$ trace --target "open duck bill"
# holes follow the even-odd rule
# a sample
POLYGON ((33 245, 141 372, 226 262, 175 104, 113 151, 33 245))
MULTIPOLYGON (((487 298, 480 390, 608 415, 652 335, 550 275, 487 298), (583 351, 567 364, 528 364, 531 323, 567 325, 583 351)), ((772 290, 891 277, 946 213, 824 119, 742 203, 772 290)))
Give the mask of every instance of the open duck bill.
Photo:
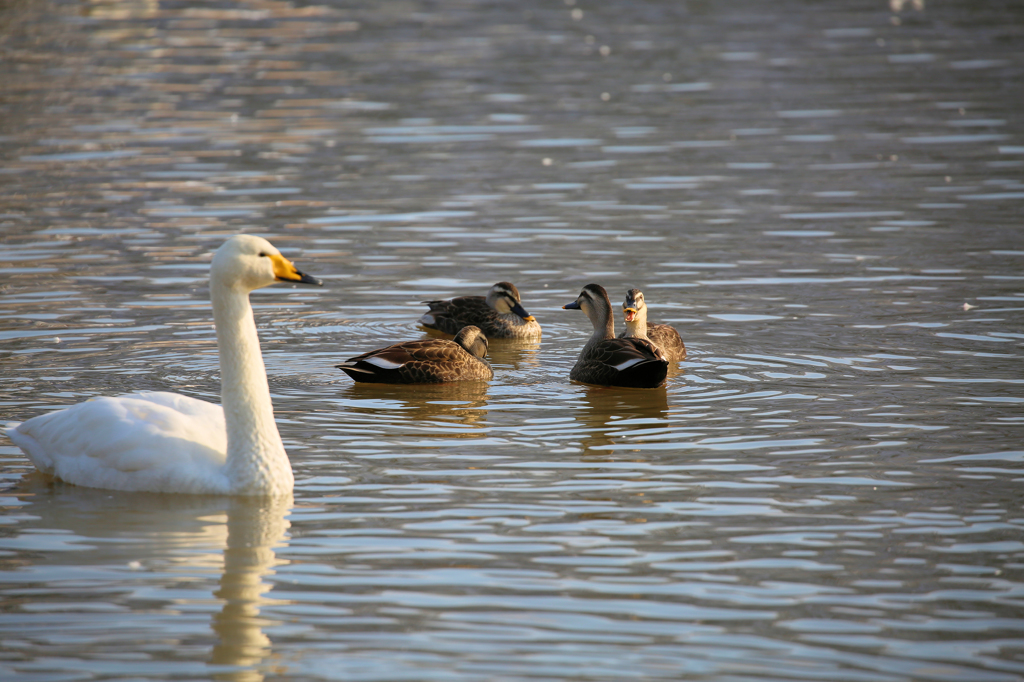
POLYGON ((632 322, 636 317, 637 313, 637 309, 633 308, 624 308, 623 310, 624 314, 624 318, 626 322, 632 322))

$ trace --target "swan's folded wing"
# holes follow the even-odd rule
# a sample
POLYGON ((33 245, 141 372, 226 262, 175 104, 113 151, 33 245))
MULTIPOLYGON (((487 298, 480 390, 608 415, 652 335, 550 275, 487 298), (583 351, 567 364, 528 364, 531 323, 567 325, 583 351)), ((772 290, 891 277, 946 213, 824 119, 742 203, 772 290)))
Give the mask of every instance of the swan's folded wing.
POLYGON ((129 490, 163 489, 157 482, 174 478, 181 489, 166 492, 188 492, 189 481, 224 475, 220 470, 226 458, 226 429, 222 407, 172 393, 150 392, 94 399, 28 420, 8 432, 12 441, 22 449, 38 469, 68 482, 85 486, 129 490))

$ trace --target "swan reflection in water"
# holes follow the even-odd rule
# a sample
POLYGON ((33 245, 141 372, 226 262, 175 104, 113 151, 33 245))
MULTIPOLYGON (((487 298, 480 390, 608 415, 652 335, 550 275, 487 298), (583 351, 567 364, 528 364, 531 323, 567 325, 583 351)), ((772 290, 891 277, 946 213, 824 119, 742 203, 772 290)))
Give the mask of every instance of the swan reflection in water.
POLYGON ((216 675, 215 678, 243 682, 257 682, 263 679, 263 674, 258 668, 271 654, 271 641, 262 631, 265 620, 260 617, 260 606, 271 601, 263 596, 271 587, 262 579, 276 566, 285 563, 276 559, 275 548, 283 545, 289 524, 286 515, 293 503, 290 496, 286 499, 265 499, 257 501, 240 498, 232 500, 227 516, 227 540, 224 552, 223 572, 215 596, 224 601, 221 611, 213 616, 212 627, 219 640, 213 649, 211 660, 213 664, 245 668, 216 675))
POLYGON ((192 597, 193 590, 209 595, 211 574, 221 573, 212 595, 223 603, 219 611, 212 614, 211 627, 215 636, 207 672, 212 679, 236 682, 260 682, 270 671, 271 641, 262 629, 273 622, 260 617, 260 607, 275 602, 264 595, 272 586, 264 579, 285 562, 277 559, 275 549, 286 545, 292 497, 262 498, 160 494, 110 491, 73 486, 33 473, 25 476, 14 491, 21 505, 16 512, 33 518, 18 524, 27 544, 56 535, 65 551, 33 551, 30 559, 20 563, 31 568, 63 565, 77 573, 74 602, 106 603, 119 610, 118 620, 107 628, 98 620, 91 629, 103 634, 90 647, 100 655, 121 629, 131 630, 136 651, 150 654, 150 660, 158 663, 167 649, 166 642, 176 637, 202 638, 196 631, 181 635, 174 622, 182 609, 194 613, 210 602, 208 597, 192 597), (139 634, 153 626, 154 600, 161 601, 158 630, 151 635, 152 652, 139 634), (132 611, 139 611, 140 621, 133 627, 132 611))

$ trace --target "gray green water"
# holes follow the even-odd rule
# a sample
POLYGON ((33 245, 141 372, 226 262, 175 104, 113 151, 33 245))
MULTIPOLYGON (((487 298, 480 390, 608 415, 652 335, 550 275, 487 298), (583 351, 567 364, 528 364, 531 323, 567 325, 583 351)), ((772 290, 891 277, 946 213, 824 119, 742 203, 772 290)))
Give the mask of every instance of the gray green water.
POLYGON ((294 499, 278 505, 94 491, 43 481, 7 439, 0 439, 0 675, 6 680, 518 680, 613 679, 929 681, 1012 681, 1024 676, 1024 364, 1024 113, 1024 11, 1014 3, 759 2, 477 2, 225 3, 18 1, 0 4, 0 414, 14 422, 97 395, 156 388, 217 401, 219 386, 206 278, 210 252, 234 232, 263 234, 327 286, 319 290, 276 287, 252 295, 280 428, 298 478, 294 499), (393 341, 420 337, 421 300, 482 292, 499 279, 514 281, 546 332, 538 344, 491 343, 493 382, 428 388, 354 386, 332 363, 393 341), (561 310, 591 280, 605 285, 617 303, 630 286, 644 288, 653 320, 678 327, 691 352, 663 389, 631 392, 571 384, 566 378, 589 329, 581 313, 561 310))

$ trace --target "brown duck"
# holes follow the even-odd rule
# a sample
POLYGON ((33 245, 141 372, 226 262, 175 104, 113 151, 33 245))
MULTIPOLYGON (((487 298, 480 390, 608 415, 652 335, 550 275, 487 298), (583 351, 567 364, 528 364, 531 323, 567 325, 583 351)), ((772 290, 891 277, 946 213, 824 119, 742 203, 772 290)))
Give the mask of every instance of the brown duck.
POLYGON ((452 340, 442 339, 430 339, 410 341, 395 344, 351 358, 336 366, 358 382, 401 384, 430 384, 469 380, 488 380, 494 377, 490 366, 484 359, 488 346, 487 338, 477 326, 466 326, 459 331, 452 340))
POLYGON ((594 332, 583 348, 570 374, 570 379, 585 383, 612 386, 650 388, 661 386, 667 375, 668 361, 657 347, 648 340, 637 338, 615 338, 611 303, 605 289, 598 284, 587 284, 574 302, 564 305, 563 309, 582 309, 593 324, 594 332))
POLYGON ((511 282, 500 282, 493 285, 486 296, 466 296, 445 300, 426 301, 430 310, 418 320, 423 326, 454 335, 466 325, 478 326, 488 338, 536 338, 541 336, 541 326, 523 307, 518 289, 511 282))
POLYGON ((685 346, 678 331, 667 324, 647 324, 647 309, 643 292, 639 289, 633 288, 628 291, 623 304, 624 320, 626 329, 618 338, 636 338, 647 339, 656 345, 662 352, 670 363, 674 363, 684 360, 686 356, 685 346))

